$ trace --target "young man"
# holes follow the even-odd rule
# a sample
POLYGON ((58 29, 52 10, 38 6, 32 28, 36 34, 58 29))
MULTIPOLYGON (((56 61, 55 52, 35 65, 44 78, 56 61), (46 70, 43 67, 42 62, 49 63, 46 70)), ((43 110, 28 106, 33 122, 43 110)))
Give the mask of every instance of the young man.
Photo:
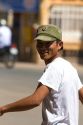
POLYGON ((4 49, 5 53, 9 53, 9 50, 12 43, 12 32, 10 28, 9 27, 8 25, 7 27, 7 23, 5 19, 1 19, 0 22, 0 49, 4 49))
POLYGON ((21 111, 28 110, 40 105, 41 101, 42 103, 42 114, 43 118, 42 125, 78 125, 78 121, 79 105, 79 96, 81 101, 83 104, 83 86, 80 80, 77 72, 75 68, 69 62, 64 59, 60 57, 60 52, 63 47, 62 36, 61 32, 59 28, 53 25, 43 25, 38 28, 35 40, 37 41, 36 47, 41 59, 43 59, 46 65, 46 68, 43 74, 39 80, 38 81, 38 86, 34 93, 30 96, 4 106, 0 107, 0 114, 3 115, 4 113, 11 112, 21 111))

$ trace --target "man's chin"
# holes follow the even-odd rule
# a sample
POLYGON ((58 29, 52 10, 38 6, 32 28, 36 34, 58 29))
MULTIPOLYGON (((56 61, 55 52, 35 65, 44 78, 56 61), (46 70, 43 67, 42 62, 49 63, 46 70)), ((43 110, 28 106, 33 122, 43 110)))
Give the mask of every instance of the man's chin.
POLYGON ((41 59, 45 61, 45 62, 49 60, 49 58, 42 57, 41 59))
POLYGON ((41 56, 40 54, 40 58, 45 61, 49 60, 50 58, 47 56, 41 56))

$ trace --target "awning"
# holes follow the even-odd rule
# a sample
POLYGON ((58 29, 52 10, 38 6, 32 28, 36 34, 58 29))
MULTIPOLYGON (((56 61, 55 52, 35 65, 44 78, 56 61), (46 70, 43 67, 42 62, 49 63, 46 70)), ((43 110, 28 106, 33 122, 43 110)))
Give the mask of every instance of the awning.
POLYGON ((37 13, 39 10, 39 1, 41 0, 0 0, 0 10, 7 11, 11 9, 15 12, 26 12, 37 13))

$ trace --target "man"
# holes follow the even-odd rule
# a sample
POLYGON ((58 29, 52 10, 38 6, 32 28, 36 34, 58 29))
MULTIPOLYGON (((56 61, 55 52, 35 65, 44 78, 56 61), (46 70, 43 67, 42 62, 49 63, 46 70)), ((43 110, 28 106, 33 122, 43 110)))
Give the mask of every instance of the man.
POLYGON ((59 28, 53 25, 43 25, 38 28, 35 40, 37 41, 36 47, 41 59, 43 59, 46 65, 46 68, 43 74, 39 80, 38 81, 38 86, 34 93, 30 96, 17 101, 6 105, 1 107, 0 108, 0 114, 3 115, 4 113, 11 112, 21 111, 28 110, 40 105, 41 101, 42 103, 42 114, 43 118, 42 125, 78 125, 78 114, 79 98, 78 100, 79 96, 81 101, 83 104, 83 86, 80 80, 76 70, 71 64, 69 64, 71 63, 60 57, 60 52, 63 48, 63 45, 61 32, 59 28))
POLYGON ((5 49, 3 50, 7 53, 9 53, 9 49, 11 45, 12 41, 12 34, 11 29, 7 26, 6 21, 5 19, 1 19, 0 22, 0 49, 5 49))

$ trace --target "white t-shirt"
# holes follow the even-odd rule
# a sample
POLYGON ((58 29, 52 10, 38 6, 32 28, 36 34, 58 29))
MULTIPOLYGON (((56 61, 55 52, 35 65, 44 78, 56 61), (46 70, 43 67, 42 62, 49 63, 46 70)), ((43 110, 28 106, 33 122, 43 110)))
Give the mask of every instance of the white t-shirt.
POLYGON ((0 48, 2 48, 6 46, 10 46, 11 44, 11 40, 12 34, 10 28, 6 26, 0 26, 0 48))
POLYGON ((76 70, 69 62, 64 59, 60 57, 58 57, 48 65, 47 66, 47 67, 41 78, 37 81, 40 82, 44 85, 49 86, 47 87, 51 88, 51 92, 49 94, 44 100, 42 106, 42 112, 43 120, 42 125, 78 125, 78 121, 79 107, 79 103, 78 90, 83 86, 80 80, 76 70))

